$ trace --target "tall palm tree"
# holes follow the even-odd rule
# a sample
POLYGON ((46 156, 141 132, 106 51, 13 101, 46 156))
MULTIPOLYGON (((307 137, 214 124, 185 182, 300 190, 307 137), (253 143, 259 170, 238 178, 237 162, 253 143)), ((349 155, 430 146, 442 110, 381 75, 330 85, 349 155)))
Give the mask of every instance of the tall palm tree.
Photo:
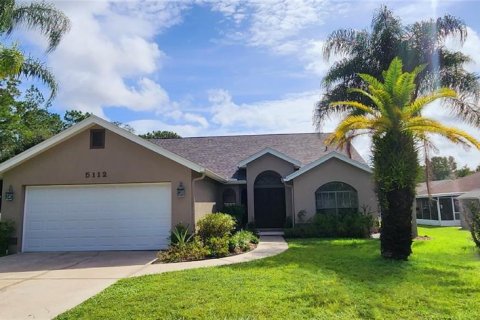
MULTIPOLYGON (((448 87, 458 91, 458 98, 453 101, 449 101, 453 107, 453 112, 471 124, 480 125, 480 111, 477 106, 480 96, 480 85, 478 76, 465 70, 464 65, 472 59, 458 51, 451 51, 446 48, 445 43, 447 37, 457 37, 462 44, 467 36, 467 29, 463 21, 449 15, 404 26, 399 18, 394 16, 392 12, 387 7, 383 6, 374 14, 370 31, 365 30, 341 29, 330 34, 324 46, 324 57, 329 60, 333 55, 344 56, 330 68, 323 80, 325 92, 321 100, 317 103, 315 113, 316 123, 319 129, 329 116, 344 113, 345 106, 330 107, 330 103, 334 101, 355 99, 367 104, 372 104, 369 100, 356 92, 349 92, 350 87, 366 88, 358 73, 366 73, 378 78, 382 75, 382 71, 387 69, 393 58, 399 56, 404 62, 407 70, 412 70, 416 66, 425 64, 425 68, 416 77, 416 89, 414 93, 414 97, 441 87, 448 87)), ((360 113, 364 112, 348 106, 348 110, 360 113)))
POLYGON ((58 45, 62 37, 70 28, 70 22, 67 16, 61 11, 57 9, 51 4, 43 2, 34 2, 27 4, 23 3, 17 4, 15 0, 2 0, 0 3, 0 34, 9 34, 18 27, 23 25, 28 28, 37 29, 49 39, 49 44, 48 51, 55 49, 58 45))
POLYGON ((403 72, 403 64, 400 58, 394 58, 389 67, 382 75, 383 81, 367 74, 357 74, 363 83, 362 88, 351 88, 347 92, 358 94, 368 100, 368 104, 355 100, 336 101, 329 104, 330 108, 343 111, 347 114, 326 141, 330 144, 338 143, 341 147, 357 136, 363 134, 371 134, 373 147, 374 176, 379 203, 382 214, 381 243, 381 255, 387 258, 398 259, 407 259, 411 252, 411 224, 412 206, 415 196, 415 181, 418 165, 418 145, 428 141, 431 134, 441 135, 454 143, 480 148, 480 142, 464 131, 446 126, 439 122, 421 115, 423 109, 429 104, 439 99, 456 100, 458 96, 454 89, 448 88, 439 88, 432 92, 416 97, 418 76, 425 70, 425 65, 418 66, 411 72, 403 72))
MULTIPOLYGON (((10 35, 17 27, 23 26, 40 30, 49 40, 49 45, 47 51, 52 51, 57 47, 62 37, 70 28, 70 22, 68 18, 65 14, 57 9, 53 5, 43 2, 35 2, 28 4, 18 4, 13 0, 2 0, 0 3, 0 34, 10 35)), ((0 64, 5 65, 9 63, 9 59, 16 58, 16 64, 21 60, 23 62, 15 65, 19 67, 15 75, 21 75, 38 79, 46 85, 51 91, 49 101, 55 97, 57 92, 57 84, 53 75, 45 66, 41 61, 31 57, 24 57, 19 60, 19 54, 21 54, 16 47, 10 48, 0 47, 0 64), (13 54, 16 50, 17 54, 13 54)), ((14 69, 10 68, 10 71, 14 69)))

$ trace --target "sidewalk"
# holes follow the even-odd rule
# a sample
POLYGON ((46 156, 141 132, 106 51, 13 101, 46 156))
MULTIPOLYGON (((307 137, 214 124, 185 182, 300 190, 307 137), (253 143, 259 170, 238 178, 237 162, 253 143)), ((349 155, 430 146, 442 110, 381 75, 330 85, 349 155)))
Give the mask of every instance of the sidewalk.
POLYGON ((138 276, 155 274, 173 271, 185 270, 190 269, 208 267, 227 265, 246 262, 264 258, 277 255, 287 250, 288 249, 288 245, 282 236, 261 236, 260 241, 256 249, 246 253, 223 258, 189 262, 149 264, 137 272, 131 275, 131 277, 138 276))

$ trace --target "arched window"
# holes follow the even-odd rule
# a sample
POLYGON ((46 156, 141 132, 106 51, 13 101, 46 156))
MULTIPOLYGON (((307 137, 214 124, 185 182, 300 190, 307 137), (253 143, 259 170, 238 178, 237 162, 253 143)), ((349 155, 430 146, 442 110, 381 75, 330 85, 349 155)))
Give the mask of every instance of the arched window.
POLYGON ((273 171, 265 171, 260 174, 257 177, 254 183, 254 187, 257 188, 282 188, 285 186, 282 182, 282 177, 277 173, 273 171))
POLYGON ((236 195, 235 191, 231 188, 229 188, 224 190, 222 198, 223 198, 223 202, 224 206, 236 205, 236 195))
POLYGON ((358 211, 358 198, 357 191, 351 186, 342 182, 329 182, 317 189, 315 193, 316 203, 316 209, 317 213, 326 214, 332 213, 339 214, 349 213, 358 211))

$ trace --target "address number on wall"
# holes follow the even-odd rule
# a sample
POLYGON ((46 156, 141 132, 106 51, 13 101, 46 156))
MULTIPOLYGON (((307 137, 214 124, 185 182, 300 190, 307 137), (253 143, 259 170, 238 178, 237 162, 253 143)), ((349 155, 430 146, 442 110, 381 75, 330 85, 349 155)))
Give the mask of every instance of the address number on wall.
POLYGON ((105 171, 101 171, 103 172, 97 171, 99 172, 85 172, 85 178, 89 179, 90 178, 106 178, 107 176, 107 172, 105 171))

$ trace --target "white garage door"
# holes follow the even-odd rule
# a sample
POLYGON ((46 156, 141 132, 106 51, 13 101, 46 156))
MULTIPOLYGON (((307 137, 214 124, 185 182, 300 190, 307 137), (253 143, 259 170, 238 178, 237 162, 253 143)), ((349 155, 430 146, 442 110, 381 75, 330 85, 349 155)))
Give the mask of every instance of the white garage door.
POLYGON ((171 188, 170 183, 156 184, 95 185, 85 186, 31 186, 26 188, 26 192, 23 241, 23 252, 40 251, 85 251, 108 250, 154 250, 165 247, 169 244, 168 238, 171 225, 171 188))

